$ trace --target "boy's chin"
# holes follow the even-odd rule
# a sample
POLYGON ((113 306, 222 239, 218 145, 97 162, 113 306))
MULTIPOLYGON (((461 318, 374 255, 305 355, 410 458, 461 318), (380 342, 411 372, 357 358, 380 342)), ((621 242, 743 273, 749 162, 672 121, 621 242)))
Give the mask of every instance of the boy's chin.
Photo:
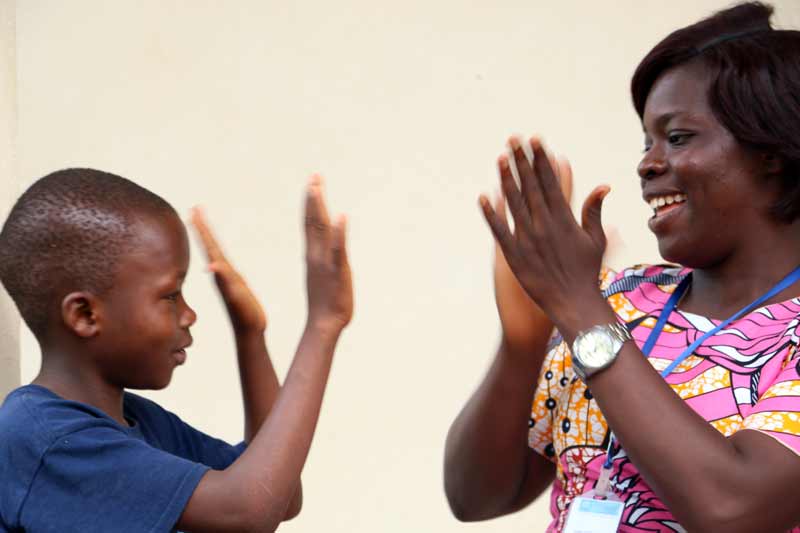
POLYGON ((143 382, 130 383, 126 385, 125 389, 138 390, 161 390, 167 387, 171 383, 172 377, 172 372, 168 373, 170 374, 159 379, 150 380, 143 382))

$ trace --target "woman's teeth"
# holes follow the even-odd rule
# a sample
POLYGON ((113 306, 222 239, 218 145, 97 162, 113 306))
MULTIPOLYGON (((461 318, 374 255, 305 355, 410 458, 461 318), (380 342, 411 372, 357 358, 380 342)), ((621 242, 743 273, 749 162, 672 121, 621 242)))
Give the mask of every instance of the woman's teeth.
POLYGON ((660 208, 666 206, 678 203, 682 203, 686 201, 686 194, 676 194, 674 195, 670 195, 655 197, 649 200, 649 204, 656 214, 660 208))

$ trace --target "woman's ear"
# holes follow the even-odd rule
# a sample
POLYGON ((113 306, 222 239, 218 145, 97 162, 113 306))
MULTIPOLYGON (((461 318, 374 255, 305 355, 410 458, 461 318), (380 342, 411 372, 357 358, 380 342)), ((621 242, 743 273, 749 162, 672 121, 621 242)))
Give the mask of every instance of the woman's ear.
POLYGON ((67 328, 72 331, 80 337, 87 338, 92 337, 99 333, 100 329, 98 317, 98 300, 93 294, 86 292, 74 292, 66 295, 63 299, 61 305, 61 311, 62 319, 67 328))

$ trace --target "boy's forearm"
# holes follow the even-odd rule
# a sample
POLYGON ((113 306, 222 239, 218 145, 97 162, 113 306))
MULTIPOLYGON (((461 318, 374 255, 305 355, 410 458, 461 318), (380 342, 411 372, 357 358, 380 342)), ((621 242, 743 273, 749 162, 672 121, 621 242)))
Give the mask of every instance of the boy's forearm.
MULTIPOLYGON (((264 332, 262 330, 236 334, 236 341, 240 380, 243 400, 245 425, 244 432, 245 441, 249 444, 253 439, 268 415, 280 391, 280 384, 267 349, 264 332)), ((298 478, 295 494, 291 501, 284 518, 288 520, 298 515, 302 506, 302 484, 298 478)))
POLYGON ((279 522, 286 514, 295 493, 295 489, 309 450, 320 411, 324 390, 326 386, 335 347, 340 332, 308 325, 304 333, 283 387, 279 390, 270 414, 263 423, 245 452, 225 473, 233 495, 240 492, 263 499, 261 505, 270 522, 279 522))
POLYGON ((241 387, 244 407, 245 433, 244 437, 246 442, 250 443, 269 413, 278 395, 280 388, 280 384, 268 353, 263 330, 254 332, 238 333, 236 337, 236 343, 241 387))

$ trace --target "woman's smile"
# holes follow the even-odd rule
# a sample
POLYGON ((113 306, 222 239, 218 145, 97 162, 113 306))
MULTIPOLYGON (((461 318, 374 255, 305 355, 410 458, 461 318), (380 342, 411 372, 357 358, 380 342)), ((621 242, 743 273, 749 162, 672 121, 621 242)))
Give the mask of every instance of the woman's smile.
POLYGON ((687 195, 680 193, 663 195, 651 196, 647 202, 653 210, 653 214, 648 221, 648 226, 652 232, 658 235, 668 230, 669 226, 673 224, 678 216, 679 217, 686 207, 687 195))

